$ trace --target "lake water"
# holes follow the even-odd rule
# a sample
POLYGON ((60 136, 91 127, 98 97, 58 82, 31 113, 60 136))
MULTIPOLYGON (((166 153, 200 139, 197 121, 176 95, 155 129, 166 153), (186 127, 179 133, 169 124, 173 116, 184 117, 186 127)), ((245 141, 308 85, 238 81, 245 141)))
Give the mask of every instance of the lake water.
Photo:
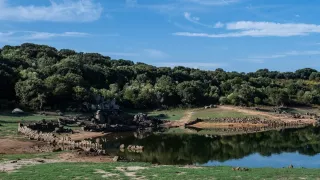
POLYGON ((320 128, 308 127, 306 128, 278 130, 263 132, 238 135, 223 136, 219 135, 215 135, 208 130, 194 134, 161 132, 141 134, 127 133, 115 134, 95 140, 100 142, 110 155, 117 155, 130 161, 148 162, 169 165, 188 165, 193 164, 197 165, 210 166, 222 165, 246 167, 274 167, 279 168, 288 166, 291 164, 295 167, 320 168, 320 128), (130 145, 137 145, 144 146, 144 151, 139 153, 126 151, 122 152, 118 149, 121 144, 130 145))

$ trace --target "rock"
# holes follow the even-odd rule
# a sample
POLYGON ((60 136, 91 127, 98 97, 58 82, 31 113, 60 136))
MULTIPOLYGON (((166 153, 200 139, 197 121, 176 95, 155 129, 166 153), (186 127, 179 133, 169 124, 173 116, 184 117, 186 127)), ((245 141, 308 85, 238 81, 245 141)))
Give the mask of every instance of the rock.
POLYGON ((11 161, 11 163, 17 163, 17 160, 13 160, 15 161, 11 161))
POLYGON ((119 160, 119 156, 115 156, 113 159, 114 162, 117 162, 119 160))
POLYGON ((165 118, 167 116, 164 114, 159 114, 158 117, 161 118, 165 118))
POLYGON ((18 108, 15 108, 12 112, 12 114, 23 114, 24 112, 24 111, 18 108))
POLYGON ((46 162, 43 160, 37 160, 37 162, 44 163, 46 162))
POLYGON ((122 143, 120 146, 120 149, 124 149, 125 147, 124 143, 123 145, 122 143))
POLYGON ((248 168, 244 168, 241 170, 245 171, 249 171, 249 169, 248 168))

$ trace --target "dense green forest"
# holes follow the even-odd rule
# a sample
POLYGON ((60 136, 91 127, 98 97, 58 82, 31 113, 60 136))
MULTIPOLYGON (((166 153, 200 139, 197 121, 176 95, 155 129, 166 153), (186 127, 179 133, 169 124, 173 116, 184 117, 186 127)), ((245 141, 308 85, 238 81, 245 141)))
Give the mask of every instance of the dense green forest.
POLYGON ((58 50, 50 46, 26 43, 19 46, 4 46, 0 51, 0 108, 22 107, 37 110, 44 108, 59 109, 79 109, 83 103, 94 102, 94 97, 98 94, 108 99, 116 98, 121 107, 140 108, 152 108, 186 106, 199 106, 216 103, 251 106, 256 104, 273 105, 299 105, 320 104, 320 72, 310 68, 301 69, 294 72, 286 72, 270 71, 266 69, 261 69, 251 73, 226 72, 222 68, 214 71, 207 71, 178 66, 174 68, 153 66, 142 63, 137 63, 127 60, 115 60, 97 53, 80 53, 67 49, 58 50))

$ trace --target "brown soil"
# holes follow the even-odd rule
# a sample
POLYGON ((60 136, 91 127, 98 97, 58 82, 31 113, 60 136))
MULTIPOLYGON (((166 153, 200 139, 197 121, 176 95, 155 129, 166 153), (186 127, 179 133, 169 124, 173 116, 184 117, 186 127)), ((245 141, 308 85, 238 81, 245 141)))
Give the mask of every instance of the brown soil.
POLYGON ((243 123, 212 123, 204 122, 200 122, 190 126, 190 127, 201 128, 199 129, 212 128, 231 128, 248 127, 263 127, 268 125, 266 124, 259 124, 243 123))
POLYGON ((70 136, 73 141, 88 139, 93 138, 101 137, 107 135, 106 133, 98 132, 93 132, 77 131, 79 132, 75 132, 75 134, 71 134, 70 136))
POLYGON ((35 141, 25 141, 14 139, 0 139, 0 154, 18 154, 31 153, 35 153, 35 151, 32 147, 45 144, 46 143, 35 141))
POLYGON ((187 111, 185 114, 180 120, 176 121, 172 121, 166 124, 167 127, 178 127, 183 126, 187 123, 191 121, 193 119, 191 119, 194 112, 190 111, 187 111))
MULTIPOLYGON (((0 154, 16 154, 33 153, 37 153, 35 146, 44 146, 47 144, 44 142, 37 141, 23 140, 15 139, 11 139, 5 138, 7 139, 0 139, 0 154)), ((99 137, 107 135, 108 134, 96 132, 85 132, 81 131, 74 134, 71 134, 70 136, 72 140, 82 140, 92 138, 99 137)))
POLYGON ((113 157, 107 156, 90 156, 80 155, 75 152, 71 153, 69 152, 67 153, 63 153, 58 156, 58 157, 61 161, 68 162, 113 162, 113 157))

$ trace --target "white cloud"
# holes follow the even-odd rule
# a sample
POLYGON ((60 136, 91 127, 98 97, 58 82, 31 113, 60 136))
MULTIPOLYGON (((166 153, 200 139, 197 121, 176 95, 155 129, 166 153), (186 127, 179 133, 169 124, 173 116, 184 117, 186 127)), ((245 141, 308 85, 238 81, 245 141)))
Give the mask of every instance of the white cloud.
POLYGON ((142 49, 144 50, 139 50, 135 52, 102 52, 100 53, 106 55, 110 56, 127 57, 141 57, 155 59, 160 59, 169 57, 170 56, 166 53, 162 51, 155 49, 142 49))
POLYGON ((164 62, 162 63, 154 63, 154 65, 162 67, 172 67, 181 66, 193 68, 207 69, 214 68, 223 67, 228 65, 225 63, 209 63, 193 62, 164 62))
POLYGON ((197 24, 205 27, 212 28, 221 28, 225 25, 223 24, 220 22, 219 22, 214 25, 210 25, 204 24, 200 22, 200 18, 198 17, 191 16, 191 13, 187 12, 184 12, 184 15, 185 19, 195 24, 197 24))
POLYGON ((217 28, 223 28, 224 26, 224 24, 220 22, 217 22, 214 27, 217 28))
POLYGON ((185 18, 189 21, 196 23, 199 23, 197 22, 201 19, 198 17, 192 17, 190 13, 189 12, 185 12, 184 15, 185 18))
POLYGON ((0 41, 4 42, 15 41, 34 40, 39 40, 50 39, 60 37, 85 37, 90 36, 90 34, 81 32, 72 32, 54 33, 46 32, 28 31, 13 31, 11 32, 0 32, 0 41))
POLYGON ((188 2, 204 5, 210 5, 214 6, 223 5, 228 5, 230 4, 239 2, 241 0, 185 0, 183 1, 188 2))
POLYGON ((127 0, 125 1, 126 5, 126 6, 130 7, 134 7, 135 6, 138 4, 137 0, 127 0))
POLYGON ((307 56, 316 55, 320 55, 320 50, 310 50, 306 51, 292 51, 276 54, 264 56, 252 56, 248 58, 257 59, 274 59, 287 57, 292 56, 307 56))
POLYGON ((246 59, 236 59, 237 61, 248 62, 253 63, 257 63, 261 64, 265 62, 263 59, 248 58, 246 59))
POLYGON ((26 32, 25 39, 30 40, 35 40, 48 39, 58 37, 83 37, 88 36, 91 34, 79 32, 69 32, 57 33, 41 32, 26 32))
POLYGON ((152 58, 154 58, 159 59, 168 57, 169 55, 164 52, 160 51, 161 50, 151 49, 144 49, 144 54, 149 57, 152 58))
POLYGON ((132 53, 118 52, 101 52, 101 54, 109 56, 114 56, 129 57, 133 57, 140 56, 140 54, 136 53, 132 53))
POLYGON ((200 30, 190 26, 185 25, 175 22, 171 23, 178 28, 188 31, 198 32, 202 32, 200 30))
POLYGON ((315 24, 292 23, 288 23, 284 24, 271 22, 262 22, 242 21, 237 22, 226 23, 226 30, 237 31, 235 32, 231 32, 219 34, 196 33, 184 32, 178 32, 173 34, 179 36, 202 37, 216 38, 233 37, 242 37, 246 36, 255 37, 260 37, 273 36, 280 37, 299 36, 308 35, 312 33, 320 33, 320 26, 315 24))
POLYGON ((235 60, 246 62, 259 63, 263 63, 268 59, 276 59, 289 57, 298 56, 307 56, 316 55, 320 55, 320 50, 309 50, 305 51, 290 51, 276 54, 268 55, 253 56, 249 56, 248 58, 237 59, 235 60))
POLYGON ((84 22, 93 21, 99 19, 101 15, 103 10, 100 4, 96 3, 92 0, 65 0, 60 3, 50 0, 51 4, 47 6, 37 6, 33 5, 25 6, 16 6, 10 5, 8 0, 0 0, 0 20, 21 21, 41 21, 64 22, 84 22))

